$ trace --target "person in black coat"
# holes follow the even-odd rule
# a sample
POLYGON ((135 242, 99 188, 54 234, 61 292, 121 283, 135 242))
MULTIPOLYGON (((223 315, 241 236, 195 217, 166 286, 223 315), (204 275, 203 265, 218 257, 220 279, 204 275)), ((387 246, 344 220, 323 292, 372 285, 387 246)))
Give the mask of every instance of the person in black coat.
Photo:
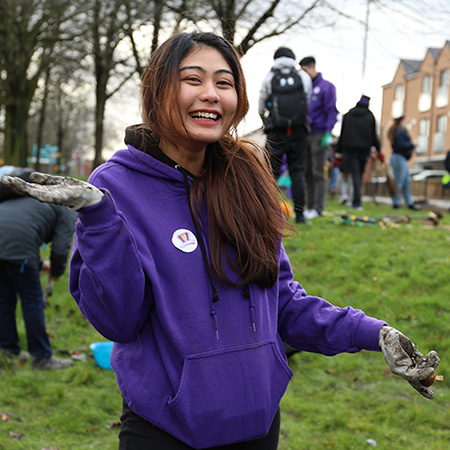
MULTIPOLYGON (((32 358, 32 367, 38 369, 63 369, 73 364, 73 360, 54 358, 45 325, 44 302, 40 278, 40 270, 49 271, 49 281, 57 281, 65 270, 71 246, 77 214, 66 207, 40 202, 34 199, 14 194, 0 182, 0 347, 6 355, 12 357, 22 355, 16 324, 16 310, 18 295, 21 302, 29 352, 32 358), (40 245, 51 242, 50 261, 40 261, 40 245)), ((16 169, 9 174, 28 180, 30 169, 16 169)))
POLYGON ((366 164, 370 156, 371 149, 374 148, 379 152, 380 148, 380 143, 376 128, 376 121, 374 115, 369 109, 369 97, 363 95, 354 108, 352 108, 343 116, 341 132, 337 145, 337 152, 343 155, 341 171, 351 174, 353 182, 353 192, 352 207, 358 209, 362 209, 361 198, 362 178, 366 164))

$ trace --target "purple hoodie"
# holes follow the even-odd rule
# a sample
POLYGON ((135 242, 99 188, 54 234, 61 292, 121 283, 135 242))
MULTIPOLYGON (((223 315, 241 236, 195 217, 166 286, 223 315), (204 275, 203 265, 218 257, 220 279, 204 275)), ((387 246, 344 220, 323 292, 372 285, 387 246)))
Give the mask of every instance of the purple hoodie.
MULTIPOLYGON (((89 181, 107 193, 99 204, 80 210, 70 272, 70 290, 83 314, 103 336, 115 342, 111 360, 124 399, 135 413, 193 447, 199 449, 261 438, 266 435, 292 375, 283 350, 282 339, 300 350, 332 355, 342 352, 356 352, 362 349, 378 350, 379 331, 384 322, 368 317, 360 310, 336 307, 318 297, 308 296, 300 284, 294 280, 289 261, 282 245, 279 250, 280 279, 272 289, 264 289, 253 283, 249 288, 223 286, 215 279, 219 300, 215 301, 199 243, 202 238, 206 248, 206 258, 210 258, 207 226, 203 225, 200 237, 195 231, 188 204, 183 172, 129 145, 128 149, 119 151, 108 161, 93 172, 89 181)), ((236 281, 240 277, 230 271, 229 276, 236 281)))
POLYGON ((311 129, 311 133, 331 132, 337 121, 337 116, 338 112, 336 108, 336 88, 332 83, 322 78, 322 73, 318 73, 312 83, 312 91, 308 105, 308 113, 311 129))

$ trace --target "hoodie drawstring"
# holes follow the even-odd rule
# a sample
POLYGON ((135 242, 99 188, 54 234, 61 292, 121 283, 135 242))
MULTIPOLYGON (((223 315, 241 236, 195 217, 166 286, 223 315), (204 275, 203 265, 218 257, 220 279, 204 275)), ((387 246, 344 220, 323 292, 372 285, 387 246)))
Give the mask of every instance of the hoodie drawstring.
POLYGON ((244 292, 243 294, 244 298, 249 300, 250 306, 250 312, 253 332, 256 333, 256 329, 255 308, 256 306, 250 294, 249 284, 245 284, 247 285, 244 285, 244 292))
MULTIPOLYGON (((175 168, 182 173, 184 179, 185 191, 187 196, 189 207, 190 212, 198 239, 203 259, 210 283, 213 295, 212 296, 212 300, 213 304, 219 300, 219 295, 215 286, 211 270, 207 256, 205 244, 203 240, 202 234, 200 232, 194 212, 192 206, 190 196, 190 187, 187 175, 181 166, 177 164, 175 168)), ((212 304, 211 310, 211 314, 214 320, 216 334, 216 338, 219 339, 218 325, 218 321, 216 313, 212 304)))

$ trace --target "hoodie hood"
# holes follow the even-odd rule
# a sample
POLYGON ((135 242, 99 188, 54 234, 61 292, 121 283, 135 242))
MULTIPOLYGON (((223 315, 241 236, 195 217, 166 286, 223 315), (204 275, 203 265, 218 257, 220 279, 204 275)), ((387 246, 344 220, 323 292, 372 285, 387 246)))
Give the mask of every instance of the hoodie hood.
MULTIPOLYGON (((159 148, 157 139, 147 130, 140 124, 127 127, 125 131, 125 136, 124 141, 128 148, 135 157, 131 161, 127 159, 129 165, 132 161, 138 165, 132 164, 132 168, 135 170, 139 170, 139 165, 143 162, 147 163, 145 165, 151 164, 156 169, 165 169, 164 166, 161 166, 145 156, 140 157, 138 151, 150 156, 159 162, 176 170, 177 172, 184 173, 192 179, 196 177, 190 172, 183 168, 175 161, 169 157, 159 148)), ((122 163, 126 162, 120 157, 125 156, 118 151, 111 159, 113 162, 118 156, 122 163)))
POLYGON ((296 66, 296 61, 289 57, 283 56, 281 57, 280 57, 275 60, 273 65, 273 69, 285 70, 289 70, 294 67, 296 66))
POLYGON ((371 113, 369 112, 368 106, 357 104, 357 105, 349 110, 349 114, 353 115, 354 116, 365 116, 363 117, 370 115, 371 113))

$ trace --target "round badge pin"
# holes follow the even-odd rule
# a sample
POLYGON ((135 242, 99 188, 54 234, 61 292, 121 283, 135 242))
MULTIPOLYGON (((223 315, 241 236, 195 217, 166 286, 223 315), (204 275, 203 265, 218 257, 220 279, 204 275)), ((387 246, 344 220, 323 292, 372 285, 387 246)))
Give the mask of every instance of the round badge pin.
POLYGON ((173 245, 180 250, 186 253, 190 253, 196 250, 198 243, 197 239, 193 232, 189 230, 185 229, 178 229, 173 233, 172 240, 173 245))

